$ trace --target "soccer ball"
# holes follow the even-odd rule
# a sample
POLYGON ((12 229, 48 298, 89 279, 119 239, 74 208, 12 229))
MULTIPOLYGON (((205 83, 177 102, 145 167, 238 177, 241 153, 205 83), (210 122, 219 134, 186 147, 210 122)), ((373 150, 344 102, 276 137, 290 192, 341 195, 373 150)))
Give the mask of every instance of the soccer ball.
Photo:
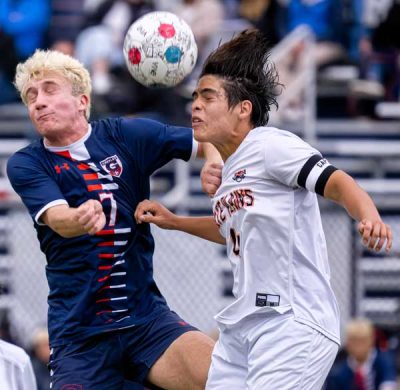
POLYGON ((125 37, 123 51, 126 64, 129 71, 135 80, 148 87, 173 87, 182 81, 192 70, 196 63, 198 50, 193 33, 187 23, 175 15, 169 12, 151 12, 140 18, 131 25, 125 37))

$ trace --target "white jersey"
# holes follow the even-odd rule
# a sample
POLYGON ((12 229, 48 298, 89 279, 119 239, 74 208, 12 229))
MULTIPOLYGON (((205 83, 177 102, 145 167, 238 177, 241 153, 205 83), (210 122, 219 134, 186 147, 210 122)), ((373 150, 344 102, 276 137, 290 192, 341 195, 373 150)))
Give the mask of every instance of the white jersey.
POLYGON ((0 339, 0 389, 5 390, 36 390, 37 388, 36 381, 30 359, 26 352, 21 348, 0 339))
POLYGON ((234 279, 233 294, 236 300, 216 316, 217 321, 227 324, 234 324, 252 313, 275 310, 281 314, 292 310, 297 321, 307 324, 339 344, 339 312, 336 300, 330 284, 330 273, 325 240, 316 193, 322 194, 327 180, 335 169, 319 152, 292 133, 270 127, 259 127, 250 131, 237 150, 226 160, 222 173, 222 183, 213 199, 213 213, 221 233, 226 239, 228 256, 232 267, 234 279))

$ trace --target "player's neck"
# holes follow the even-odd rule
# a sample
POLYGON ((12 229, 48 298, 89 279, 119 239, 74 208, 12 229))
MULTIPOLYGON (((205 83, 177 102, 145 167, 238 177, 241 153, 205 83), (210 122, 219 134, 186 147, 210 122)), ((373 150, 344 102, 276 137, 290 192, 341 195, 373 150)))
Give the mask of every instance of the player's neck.
POLYGON ((246 126, 236 130, 232 132, 228 140, 225 140, 223 143, 214 145, 219 152, 223 160, 226 161, 231 155, 235 153, 235 152, 251 130, 251 127, 246 126))
POLYGON ((44 138, 44 142, 46 146, 51 147, 66 147, 76 142, 87 134, 89 128, 89 124, 87 122, 78 126, 70 129, 66 129, 61 132, 56 132, 53 134, 46 135, 44 138))

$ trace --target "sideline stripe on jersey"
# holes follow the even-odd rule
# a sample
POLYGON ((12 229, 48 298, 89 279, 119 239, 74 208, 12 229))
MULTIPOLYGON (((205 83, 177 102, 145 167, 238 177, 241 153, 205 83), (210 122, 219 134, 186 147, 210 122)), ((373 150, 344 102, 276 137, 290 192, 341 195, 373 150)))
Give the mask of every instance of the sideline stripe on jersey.
POLYGON ((299 174, 297 182, 298 182, 298 185, 311 191, 323 196, 325 186, 329 178, 333 172, 338 169, 333 166, 324 158, 320 155, 312 155, 307 161, 304 165, 299 174))

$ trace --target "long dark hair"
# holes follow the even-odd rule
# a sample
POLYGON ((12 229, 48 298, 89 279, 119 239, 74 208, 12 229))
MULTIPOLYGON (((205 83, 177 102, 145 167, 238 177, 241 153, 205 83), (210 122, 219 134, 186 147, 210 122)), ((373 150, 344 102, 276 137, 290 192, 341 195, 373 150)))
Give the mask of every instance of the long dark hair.
POLYGON ((223 86, 227 95, 229 109, 241 101, 246 100, 250 100, 253 106, 251 117, 251 121, 254 126, 258 126, 267 125, 269 118, 269 113, 273 105, 278 106, 276 99, 280 92, 279 87, 281 86, 276 69, 273 63, 269 61, 269 43, 265 36, 257 29, 245 30, 231 40, 223 44, 210 54, 204 63, 200 77, 207 75, 214 75, 223 79, 223 86))

